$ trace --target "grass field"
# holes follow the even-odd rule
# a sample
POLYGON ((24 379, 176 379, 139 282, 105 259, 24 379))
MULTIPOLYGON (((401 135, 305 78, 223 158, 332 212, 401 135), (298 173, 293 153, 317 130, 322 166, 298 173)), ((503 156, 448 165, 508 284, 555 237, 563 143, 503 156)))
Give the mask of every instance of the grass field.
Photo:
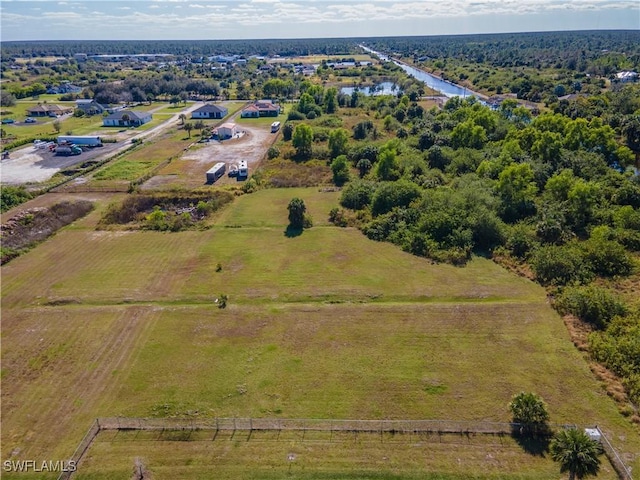
MULTIPOLYGON (((69 456, 95 417, 138 416, 333 418, 450 419, 509 421, 507 403, 517 391, 534 391, 546 399, 553 423, 598 424, 635 469, 640 469, 640 435, 619 413, 590 372, 580 353, 573 347, 561 319, 549 308, 542 288, 479 257, 463 268, 441 265, 404 253, 391 244, 372 242, 356 230, 333 227, 325 220, 340 193, 306 189, 279 189, 239 197, 218 215, 211 230, 175 233, 100 231, 94 229, 106 202, 88 216, 2 268, 2 428, 2 459, 61 459, 69 456), (303 198, 316 225, 295 238, 286 237, 287 203, 294 195, 303 198), (229 296, 227 309, 217 309, 214 301, 221 293, 229 296)), ((291 473, 291 478, 444 478, 559 478, 558 469, 549 458, 525 454, 510 438, 479 438, 450 445, 429 439, 380 443, 365 436, 337 441, 320 438, 206 438, 202 432, 189 438, 150 438, 148 433, 104 432, 99 435, 77 477, 85 479, 130 478, 136 456, 159 478, 226 478, 281 478, 291 473), (289 466, 285 455, 296 452, 297 460, 289 466)), ((6 474, 6 478, 56 478, 44 476, 6 474)), ((615 478, 606 464, 599 479, 615 478)))
POLYGON ((179 155, 196 139, 185 137, 185 132, 181 130, 173 130, 160 139, 149 145, 144 145, 124 155, 100 169, 93 176, 94 181, 119 181, 126 182, 136 180, 148 172, 161 163, 179 155))

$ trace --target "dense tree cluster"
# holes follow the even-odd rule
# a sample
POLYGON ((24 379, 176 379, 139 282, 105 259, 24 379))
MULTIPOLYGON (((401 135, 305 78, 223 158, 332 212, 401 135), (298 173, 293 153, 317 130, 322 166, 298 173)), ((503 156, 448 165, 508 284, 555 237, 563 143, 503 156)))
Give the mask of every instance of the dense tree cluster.
MULTIPOLYGON (((640 250, 640 178, 632 173, 636 153, 623 130, 640 108, 640 88, 633 85, 607 95, 603 115, 569 116, 557 111, 536 115, 507 101, 496 111, 473 99, 451 99, 442 110, 415 111, 416 104, 405 98, 363 99, 363 107, 375 112, 375 118, 355 123, 345 156, 332 164, 335 180, 345 181, 345 176, 335 177, 345 159, 359 175, 351 175, 341 194, 341 207, 356 212, 363 231, 370 239, 393 242, 410 253, 456 264, 464 264, 474 252, 504 255, 528 264, 539 283, 557 289, 557 306, 562 312, 572 313, 597 329, 591 338, 595 356, 622 376, 632 401, 640 402, 640 369, 631 356, 640 354, 631 335, 637 335, 637 312, 605 287, 593 283, 624 278, 638 268, 634 258, 640 250), (395 139, 390 131, 381 138, 379 128, 389 114, 400 124, 395 139), (621 97, 636 108, 631 114, 617 109, 621 97), (414 109, 412 115, 396 115, 397 111, 414 109)), ((350 216, 334 214, 342 222, 350 216)))

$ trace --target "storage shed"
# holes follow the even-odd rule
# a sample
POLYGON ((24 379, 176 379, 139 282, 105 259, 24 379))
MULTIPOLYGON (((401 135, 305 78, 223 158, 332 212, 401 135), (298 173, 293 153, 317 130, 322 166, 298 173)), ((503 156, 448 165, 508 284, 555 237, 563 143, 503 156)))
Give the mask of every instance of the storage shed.
POLYGON ((226 139, 235 137, 238 133, 237 126, 235 123, 228 122, 221 125, 217 128, 218 136, 219 139, 226 139))

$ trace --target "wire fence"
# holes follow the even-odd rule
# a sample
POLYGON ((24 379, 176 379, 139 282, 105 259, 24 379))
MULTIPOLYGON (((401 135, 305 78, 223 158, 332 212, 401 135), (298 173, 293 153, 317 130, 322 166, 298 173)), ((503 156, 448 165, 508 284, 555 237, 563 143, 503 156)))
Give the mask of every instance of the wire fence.
POLYGON ((228 431, 319 431, 378 433, 449 433, 464 434, 469 433, 484 434, 511 434, 518 429, 521 425, 510 423, 459 421, 427 420, 348 420, 326 419, 282 419, 260 418, 213 418, 209 420, 203 419, 134 418, 114 417, 97 419, 102 430, 205 430, 228 431))
MULTIPOLYGON (((71 465, 77 466, 101 430, 98 420, 96 419, 91 426, 70 458, 68 464, 71 465)), ((68 480, 72 475, 75 468, 73 469, 66 469, 59 475, 58 480, 68 480)))
POLYGON ((623 461, 600 428, 596 426, 595 428, 599 432, 601 439, 601 444, 606 455, 621 480, 633 480, 630 469, 627 467, 623 461))
MULTIPOLYGON (((222 418, 200 419, 107 417, 96 419, 70 459, 77 466, 97 436, 102 431, 134 431, 185 432, 206 431, 215 432, 214 440, 219 432, 231 432, 233 436, 237 432, 247 432, 249 438, 253 432, 300 432, 303 439, 306 432, 325 432, 333 434, 348 433, 364 433, 384 435, 449 435, 454 434, 466 436, 481 435, 520 435, 523 425, 515 423, 436 420, 360 420, 314 419, 248 418, 222 418)), ((630 471, 602 431, 597 426, 604 452, 621 480, 633 480, 630 471)), ((578 428, 578 425, 550 425, 546 435, 550 436, 552 431, 559 429, 578 428)), ((63 472, 57 480, 67 480, 72 476, 73 472, 63 472)))

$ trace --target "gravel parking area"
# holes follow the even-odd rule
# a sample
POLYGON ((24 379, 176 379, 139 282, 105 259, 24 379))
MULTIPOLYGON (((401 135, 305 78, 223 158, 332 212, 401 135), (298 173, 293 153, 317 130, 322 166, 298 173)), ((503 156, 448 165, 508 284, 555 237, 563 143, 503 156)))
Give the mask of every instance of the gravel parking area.
POLYGON ((90 161, 115 150, 121 145, 117 143, 110 143, 100 147, 85 149, 81 155, 69 156, 57 155, 45 148, 37 149, 32 145, 13 151, 8 159, 2 159, 0 163, 2 175, 1 180, 3 184, 19 184, 43 182, 49 179, 56 173, 67 168, 90 161))

